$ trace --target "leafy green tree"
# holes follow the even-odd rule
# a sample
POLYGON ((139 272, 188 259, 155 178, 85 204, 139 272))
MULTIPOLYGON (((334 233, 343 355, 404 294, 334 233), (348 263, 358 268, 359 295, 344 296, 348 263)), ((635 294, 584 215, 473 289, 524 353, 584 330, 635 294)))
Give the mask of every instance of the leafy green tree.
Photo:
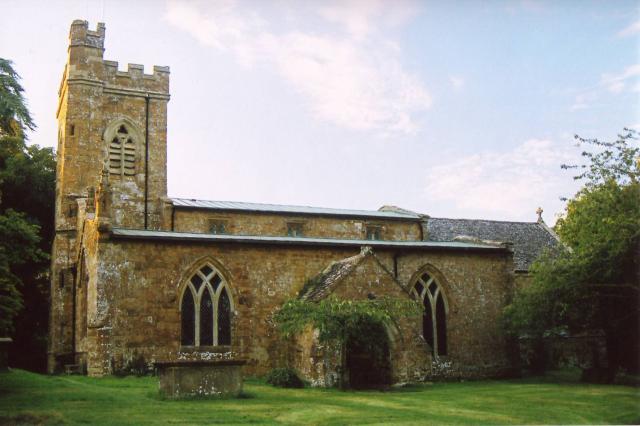
POLYGON ((20 357, 13 357, 14 365, 31 369, 44 369, 46 356, 46 335, 48 327, 49 262, 47 254, 50 250, 54 233, 55 157, 52 149, 26 144, 26 131, 35 129, 35 125, 30 115, 23 95, 24 91, 10 60, 0 58, 0 335, 13 334, 14 340, 12 352, 19 353, 20 357), (29 309, 21 309, 25 305, 29 309))
POLYGON ((13 327, 12 321, 22 307, 22 298, 18 288, 24 283, 20 276, 21 270, 46 259, 46 255, 38 246, 40 239, 38 234, 39 228, 30 223, 23 214, 8 209, 0 218, 0 330, 0 334, 12 331, 13 327))
POLYGON ((595 147, 595 151, 583 151, 582 156, 587 160, 587 164, 562 166, 566 169, 576 169, 581 172, 574 178, 585 182, 584 187, 567 203, 565 215, 558 221, 555 229, 564 245, 542 256, 532 267, 533 283, 518 294, 505 313, 507 327, 513 334, 540 337, 557 331, 584 332, 600 330, 605 334, 607 353, 608 379, 612 379, 619 367, 638 372, 640 305, 640 152, 637 131, 626 129, 614 143, 576 137, 581 144, 595 147))
POLYGON ((28 110, 23 94, 24 91, 19 82, 20 78, 16 71, 13 68, 12 61, 6 59, 0 58, 0 132, 12 136, 19 136, 24 134, 25 128, 33 130, 36 128, 28 110))

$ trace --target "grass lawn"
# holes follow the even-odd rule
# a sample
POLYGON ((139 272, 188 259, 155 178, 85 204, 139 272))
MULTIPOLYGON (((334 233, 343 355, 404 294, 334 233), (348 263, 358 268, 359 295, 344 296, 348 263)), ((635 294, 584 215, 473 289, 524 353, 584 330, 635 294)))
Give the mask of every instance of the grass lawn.
POLYGON ((66 423, 105 424, 146 424, 169 423, 184 425, 210 423, 237 424, 243 423, 324 424, 423 424, 427 423, 506 424, 592 424, 603 423, 626 424, 640 422, 640 388, 616 385, 585 385, 555 378, 429 384, 387 392, 373 391, 345 392, 333 389, 278 389, 256 380, 245 381, 245 397, 241 399, 169 401, 158 398, 156 377, 94 378, 79 376, 46 376, 18 370, 0 374, 0 424, 66 423))

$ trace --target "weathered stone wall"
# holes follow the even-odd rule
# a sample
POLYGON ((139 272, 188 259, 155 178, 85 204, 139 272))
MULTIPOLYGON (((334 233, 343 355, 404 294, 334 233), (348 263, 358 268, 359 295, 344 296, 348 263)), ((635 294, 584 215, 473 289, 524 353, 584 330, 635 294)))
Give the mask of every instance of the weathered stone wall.
POLYGON ((177 208, 174 214, 174 230, 178 232, 189 232, 208 233, 212 222, 224 222, 226 226, 226 233, 233 235, 256 235, 287 236, 287 223, 301 223, 304 237, 359 239, 366 239, 366 227, 372 225, 380 227, 382 240, 393 240, 418 241, 422 239, 420 222, 389 220, 380 220, 350 219, 312 216, 254 213, 222 213, 199 210, 177 208))
POLYGON ((443 289, 448 304, 447 325, 448 355, 435 358, 431 374, 434 378, 439 377, 479 377, 506 374, 511 367, 507 355, 507 343, 501 329, 501 314, 512 293, 513 262, 511 256, 498 256, 491 254, 462 252, 454 252, 420 254, 414 253, 400 256, 397 261, 398 277, 399 281, 411 287, 416 278, 426 272, 436 279, 443 289))
MULTIPOLYGON (((97 188, 108 153, 109 141, 104 141, 104 133, 110 124, 124 119, 137 130, 135 166, 135 176, 112 175, 114 215, 112 221, 116 226, 140 228, 144 226, 145 186, 147 194, 147 224, 150 229, 159 229, 162 224, 163 201, 166 197, 166 105, 169 98, 169 71, 167 67, 154 67, 152 76, 144 74, 142 66, 130 64, 127 72, 117 71, 117 63, 103 60, 105 27, 99 23, 95 31, 89 30, 87 21, 74 21, 70 28, 68 59, 61 81, 57 116, 59 132, 56 182, 55 235, 52 251, 51 305, 49 347, 49 370, 54 371, 61 363, 74 362, 67 359, 56 361, 56 357, 66 353, 81 352, 80 336, 73 326, 74 313, 78 314, 78 294, 74 297, 78 275, 80 248, 79 243, 85 216, 86 203, 93 189, 97 188), (148 159, 149 177, 145 179, 146 168, 145 139, 148 139, 148 159), (148 127, 148 138, 145 132, 148 127)), ((85 298, 85 288, 80 287, 81 297, 85 298)))
MULTIPOLYGON (((422 315, 400 318, 395 324, 387 324, 386 330, 390 352, 391 379, 393 383, 423 380, 430 372, 431 358, 430 351, 422 336, 422 315)), ((334 386, 339 380, 341 365, 341 348, 334 344, 319 344, 317 331, 309 328, 295 339, 293 366, 315 386, 334 386)), ((365 300, 372 298, 389 297, 414 300, 412 295, 385 270, 373 256, 367 256, 354 270, 337 284, 332 293, 339 298, 351 300, 365 300)))
MULTIPOLYGON (((191 277, 185 273, 206 261, 216 265, 227 281, 235 302, 232 332, 232 351, 249 361, 245 371, 249 374, 263 374, 274 367, 287 365, 291 358, 288 352, 290 345, 278 336, 271 319, 273 313, 287 298, 295 297, 307 280, 323 270, 332 262, 358 254, 352 249, 337 249, 308 247, 256 246, 237 244, 188 244, 110 239, 102 241, 96 254, 98 261, 96 275, 97 311, 89 314, 89 324, 99 324, 111 334, 102 345, 94 345, 88 350, 99 352, 108 347, 108 353, 90 355, 89 359, 110 359, 112 369, 141 353, 149 362, 174 358, 180 348, 179 296, 182 284, 191 277)), ((444 283, 450 305, 449 335, 451 359, 460 366, 458 374, 468 376, 492 373, 495 367, 504 363, 503 341, 499 333, 497 318, 505 297, 504 293, 509 284, 505 270, 509 263, 502 252, 493 255, 421 252, 401 256, 398 269, 401 273, 400 282, 405 283, 425 264, 438 265, 446 279, 444 283)), ((392 355, 398 359, 397 379, 414 377, 428 371, 430 366, 420 367, 429 356, 428 348, 417 349, 421 344, 413 332, 399 330, 406 344, 392 355)), ((351 282, 344 282, 345 297, 360 297, 370 286, 385 280, 377 275, 356 275, 351 282)), ((385 264, 393 263, 393 252, 379 252, 378 256, 385 264)), ((392 292, 393 287, 387 284, 382 292, 392 292)), ((97 370, 90 365, 88 370, 97 375, 97 370)))
POLYGON ((514 291, 522 290, 528 287, 532 284, 533 280, 533 275, 527 272, 515 272, 514 275, 514 291))

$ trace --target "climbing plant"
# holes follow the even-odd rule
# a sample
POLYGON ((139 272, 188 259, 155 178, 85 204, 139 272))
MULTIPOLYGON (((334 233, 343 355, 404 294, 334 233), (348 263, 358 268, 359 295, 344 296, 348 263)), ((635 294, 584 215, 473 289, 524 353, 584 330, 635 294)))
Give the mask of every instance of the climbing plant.
POLYGON ((321 344, 330 344, 341 347, 342 365, 344 370, 346 355, 345 347, 347 343, 356 345, 376 357, 382 356, 379 352, 381 348, 376 339, 372 339, 369 331, 380 326, 393 323, 402 318, 422 315, 422 306, 411 299, 402 300, 397 298, 383 297, 374 299, 358 300, 345 300, 332 296, 317 302, 300 299, 292 299, 287 301, 275 315, 274 319, 281 334, 286 338, 294 336, 310 326, 318 330, 318 339, 321 344))

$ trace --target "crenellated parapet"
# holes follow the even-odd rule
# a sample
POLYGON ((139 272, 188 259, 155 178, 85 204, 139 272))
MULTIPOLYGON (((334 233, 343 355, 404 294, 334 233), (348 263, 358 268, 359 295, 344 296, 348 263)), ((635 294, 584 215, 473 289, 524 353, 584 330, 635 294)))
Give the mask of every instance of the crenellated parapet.
POLYGON ((106 28, 105 23, 98 23, 95 30, 90 30, 88 22, 83 20, 74 20, 71 26, 69 36, 69 60, 64 72, 60 88, 60 94, 64 92, 66 85, 78 84, 88 86, 103 87, 105 92, 131 96, 159 98, 168 100, 169 90, 169 66, 154 66, 151 74, 145 74, 144 66, 139 64, 128 64, 126 71, 119 71, 119 62, 103 59, 106 28))
POLYGON ((144 65, 128 63, 126 71, 118 71, 119 65, 117 61, 104 60, 104 82, 106 87, 112 88, 136 90, 142 90, 156 95, 169 93, 169 82, 170 70, 168 66, 154 66, 152 74, 145 74, 144 65))
POLYGON ((88 21, 82 20, 74 20, 71 25, 69 37, 70 39, 70 47, 82 46, 104 50, 105 30, 106 28, 104 23, 98 23, 95 31, 90 30, 88 26, 88 21))

